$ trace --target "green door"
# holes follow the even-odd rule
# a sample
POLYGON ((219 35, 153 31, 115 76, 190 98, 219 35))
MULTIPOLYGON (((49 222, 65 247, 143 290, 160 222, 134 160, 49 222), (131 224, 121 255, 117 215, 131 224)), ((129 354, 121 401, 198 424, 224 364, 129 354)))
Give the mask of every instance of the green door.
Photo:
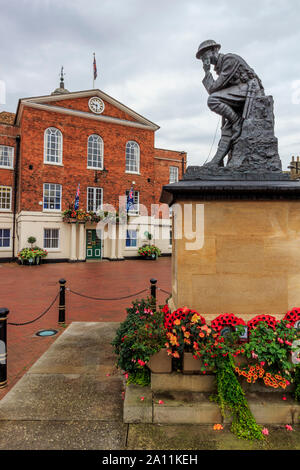
POLYGON ((102 256, 101 250, 102 246, 101 245, 101 241, 102 240, 97 237, 97 233, 95 229, 88 229, 86 235, 86 259, 101 259, 101 254, 102 256))

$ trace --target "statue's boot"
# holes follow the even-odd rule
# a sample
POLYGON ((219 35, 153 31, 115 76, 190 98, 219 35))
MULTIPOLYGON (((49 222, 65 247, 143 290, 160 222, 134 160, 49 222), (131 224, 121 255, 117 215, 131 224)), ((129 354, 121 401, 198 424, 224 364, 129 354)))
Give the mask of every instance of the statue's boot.
POLYGON ((222 135, 222 136, 219 142, 217 151, 215 155, 211 161, 208 163, 204 165, 206 166, 217 167, 224 166, 223 163, 224 158, 225 158, 229 151, 231 146, 231 134, 229 135, 225 134, 227 135, 222 135))
POLYGON ((242 119, 240 115, 231 107, 227 104, 221 101, 219 97, 212 94, 208 99, 208 105, 211 110, 216 113, 222 116, 226 121, 226 128, 231 127, 232 131, 231 138, 233 142, 238 138, 241 132, 242 126, 242 119))
POLYGON ((241 133, 242 129, 242 125, 243 121, 242 118, 239 117, 232 125, 232 133, 231 140, 233 144, 236 140, 237 140, 241 133))

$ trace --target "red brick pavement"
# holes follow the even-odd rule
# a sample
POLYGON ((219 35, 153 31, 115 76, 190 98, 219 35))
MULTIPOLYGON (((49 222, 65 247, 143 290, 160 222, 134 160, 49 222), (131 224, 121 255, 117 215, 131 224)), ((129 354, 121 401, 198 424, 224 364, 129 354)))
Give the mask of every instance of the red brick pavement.
MULTIPOLYGON (((0 308, 5 307, 10 310, 8 322, 20 323, 29 321, 37 317, 48 307, 59 291, 59 279, 64 278, 68 281, 66 286, 75 291, 95 297, 103 297, 108 298, 125 296, 149 287, 151 277, 158 279, 158 286, 167 291, 171 290, 171 257, 161 257, 157 261, 135 260, 128 260, 116 262, 103 261, 96 263, 66 263, 48 264, 37 266, 21 266, 14 263, 0 264, 1 283, 0 288, 0 308)), ((51 328, 56 329, 61 333, 65 329, 58 326, 58 298, 50 311, 36 322, 23 326, 16 326, 8 325, 8 386, 0 391, 0 400, 49 347, 58 336, 48 337, 39 337, 35 335, 38 330, 51 328)), ((122 321, 126 316, 126 307, 131 306, 131 299, 114 301, 95 301, 75 295, 66 291, 66 325, 74 321, 93 321, 97 322, 122 321)), ((158 304, 164 303, 167 295, 158 290, 158 304)), ((145 297, 151 292, 148 291, 138 297, 145 297)))

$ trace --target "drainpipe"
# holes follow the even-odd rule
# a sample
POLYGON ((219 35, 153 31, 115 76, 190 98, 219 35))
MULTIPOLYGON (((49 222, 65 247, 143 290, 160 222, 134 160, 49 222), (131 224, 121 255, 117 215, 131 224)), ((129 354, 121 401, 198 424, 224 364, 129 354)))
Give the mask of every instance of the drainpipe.
POLYGON ((17 201, 18 186, 19 178, 19 170, 20 148, 20 135, 16 136, 16 154, 14 172, 14 182, 13 203, 13 226, 12 247, 12 261, 16 260, 15 259, 15 249, 16 227, 16 223, 17 201))

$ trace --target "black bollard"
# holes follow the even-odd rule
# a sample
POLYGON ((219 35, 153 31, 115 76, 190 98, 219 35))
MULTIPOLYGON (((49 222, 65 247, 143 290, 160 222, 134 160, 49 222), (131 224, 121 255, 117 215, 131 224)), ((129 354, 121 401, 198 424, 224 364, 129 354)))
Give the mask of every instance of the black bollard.
POLYGON ((59 314, 58 323, 61 325, 65 324, 65 288, 66 280, 64 279, 60 279, 59 282, 60 286, 59 305, 59 314))
POLYGON ((0 388, 3 388, 7 386, 7 317, 10 311, 6 308, 1 308, 0 311, 0 388))
POLYGON ((156 287, 157 280, 153 278, 151 278, 150 281, 150 290, 152 302, 152 306, 155 312, 156 309, 156 293, 157 285, 156 287))

